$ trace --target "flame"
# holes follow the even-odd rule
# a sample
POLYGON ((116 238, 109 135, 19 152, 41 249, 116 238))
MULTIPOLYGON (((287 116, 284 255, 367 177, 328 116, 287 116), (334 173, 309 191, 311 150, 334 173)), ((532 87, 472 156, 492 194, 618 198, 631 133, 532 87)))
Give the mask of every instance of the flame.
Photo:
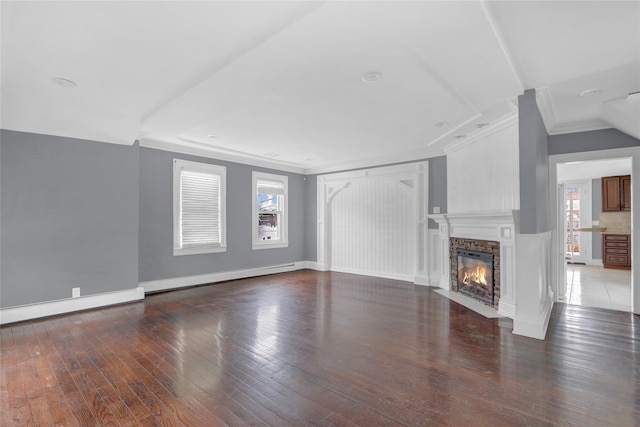
POLYGON ((480 284, 486 286, 488 285, 486 277, 486 268, 480 265, 476 265, 476 270, 470 273, 466 272, 465 273, 462 281, 464 284, 468 284, 472 281, 480 284))

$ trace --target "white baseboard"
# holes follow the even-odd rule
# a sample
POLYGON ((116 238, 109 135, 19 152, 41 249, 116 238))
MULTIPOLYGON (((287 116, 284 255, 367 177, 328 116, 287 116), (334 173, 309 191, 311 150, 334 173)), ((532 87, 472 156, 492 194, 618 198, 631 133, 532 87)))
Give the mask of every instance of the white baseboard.
POLYGON ((138 283, 146 293, 170 290, 186 287, 239 279, 299 270, 307 268, 314 269, 317 263, 306 261, 301 261, 287 264, 248 269, 230 271, 197 275, 163 279, 143 282, 138 283))
POLYGON ((401 281, 414 282, 414 278, 413 275, 403 275, 374 272, 355 269, 334 268, 330 268, 329 271, 343 273, 383 278, 388 279, 401 281))
POLYGON ((133 289, 83 296, 76 298, 72 298, 0 309, 0 324, 7 324, 39 318, 95 308, 136 301, 144 299, 144 288, 138 287, 133 289))
POLYGON ((301 268, 313 269, 311 270, 322 271, 328 271, 328 270, 325 264, 312 261, 304 261, 299 263, 305 266, 301 268))

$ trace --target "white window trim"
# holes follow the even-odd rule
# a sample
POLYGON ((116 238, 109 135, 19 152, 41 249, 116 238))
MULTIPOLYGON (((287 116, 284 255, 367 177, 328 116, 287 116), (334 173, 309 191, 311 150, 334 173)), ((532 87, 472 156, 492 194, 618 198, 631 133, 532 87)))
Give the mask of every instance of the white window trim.
POLYGON ((288 248, 288 176, 271 174, 254 171, 252 173, 252 192, 252 249, 256 250, 276 248, 288 248), (282 210, 279 227, 281 227, 280 234, 281 238, 273 241, 264 241, 258 239, 258 212, 257 197, 258 191, 257 184, 259 180, 263 180, 278 181, 283 183, 284 194, 282 210))
POLYGON ((225 252, 227 247, 226 242, 226 167, 204 163, 188 161, 180 159, 174 159, 173 178, 173 236, 174 234, 173 252, 174 256, 211 253, 225 252), (215 174, 220 176, 220 209, 219 216, 221 224, 220 229, 220 244, 202 246, 185 248, 181 247, 180 224, 180 170, 186 170, 206 173, 215 174))

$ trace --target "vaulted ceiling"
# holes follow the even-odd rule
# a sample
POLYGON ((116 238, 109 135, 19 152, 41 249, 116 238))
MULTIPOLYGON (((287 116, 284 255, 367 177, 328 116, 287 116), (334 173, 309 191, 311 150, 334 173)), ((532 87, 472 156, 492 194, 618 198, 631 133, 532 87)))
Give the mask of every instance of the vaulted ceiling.
POLYGON ((248 2, 244 1, 176 2, 92 2, 2 2, 1 128, 124 144, 140 140, 142 145, 210 155, 214 157, 308 173, 407 160, 442 153, 446 144, 480 131, 483 126, 513 117, 517 112, 517 97, 527 89, 536 89, 539 105, 549 134, 614 127, 640 139, 640 99, 631 93, 640 91, 640 2, 617 1, 398 1, 248 2))

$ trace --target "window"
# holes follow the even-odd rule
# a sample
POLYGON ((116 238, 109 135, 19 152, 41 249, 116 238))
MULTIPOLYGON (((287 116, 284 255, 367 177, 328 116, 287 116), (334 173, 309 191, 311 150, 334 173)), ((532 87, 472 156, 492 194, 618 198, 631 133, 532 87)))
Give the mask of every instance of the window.
POLYGON ((226 201, 225 193, 226 189, 226 167, 174 159, 173 185, 174 201, 174 255, 200 254, 226 251, 226 211, 225 207, 226 201))
POLYGON ((253 171, 253 249, 279 248, 288 246, 287 202, 288 184, 288 177, 284 176, 262 173, 253 171))

